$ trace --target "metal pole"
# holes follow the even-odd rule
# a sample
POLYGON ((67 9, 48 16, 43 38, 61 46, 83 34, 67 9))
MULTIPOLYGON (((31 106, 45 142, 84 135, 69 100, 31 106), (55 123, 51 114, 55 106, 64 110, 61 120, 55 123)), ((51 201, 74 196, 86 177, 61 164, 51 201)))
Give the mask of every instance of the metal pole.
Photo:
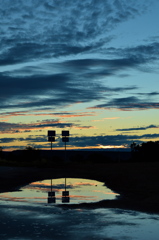
POLYGON ((65 192, 66 190, 66 177, 65 179, 65 192))
POLYGON ((66 161, 66 141, 65 143, 65 163, 66 161))
MULTIPOLYGON (((65 143, 65 164, 66 162, 66 141, 65 143)), ((66 176, 65 178, 65 192, 66 190, 66 176)))

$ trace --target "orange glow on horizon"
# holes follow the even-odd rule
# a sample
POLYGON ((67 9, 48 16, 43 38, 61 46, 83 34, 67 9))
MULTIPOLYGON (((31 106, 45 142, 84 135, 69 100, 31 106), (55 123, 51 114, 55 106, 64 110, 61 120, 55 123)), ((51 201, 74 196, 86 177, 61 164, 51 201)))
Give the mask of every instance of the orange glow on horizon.
MULTIPOLYGON (((126 149, 129 147, 122 145, 117 146, 115 145, 111 145, 103 146, 105 145, 100 145, 98 146, 90 146, 82 147, 78 147, 72 146, 74 147, 68 146, 67 145, 67 150, 93 150, 98 149, 96 150, 109 149, 122 149, 122 148, 126 149)), ((3 151, 8 151, 23 150, 25 149, 27 145, 19 147, 20 148, 15 148, 11 147, 5 148, 4 145, 2 146, 3 148, 4 146, 3 151)), ((53 145, 53 150, 64 150, 64 146, 60 147, 55 146, 55 148, 53 145)), ((41 147, 43 148, 38 148, 41 150, 50 150, 50 147, 41 147)), ((33 147, 37 148, 35 144, 33 147)))
POLYGON ((105 145, 100 145, 99 148, 108 149, 115 148, 119 149, 120 148, 128 148, 126 146, 122 145, 117 146, 113 145, 109 145, 103 146, 105 145))

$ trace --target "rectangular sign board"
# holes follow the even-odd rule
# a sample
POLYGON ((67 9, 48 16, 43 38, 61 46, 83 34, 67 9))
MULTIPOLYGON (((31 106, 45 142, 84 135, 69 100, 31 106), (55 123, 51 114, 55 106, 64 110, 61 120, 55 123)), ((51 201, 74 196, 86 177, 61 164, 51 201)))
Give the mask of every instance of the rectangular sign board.
POLYGON ((49 136, 48 137, 48 141, 50 142, 54 142, 55 141, 55 137, 49 136))
POLYGON ((62 136, 69 136, 69 131, 62 131, 62 136))
POLYGON ((69 142, 69 137, 62 137, 62 142, 69 142))
POLYGON ((48 136, 56 136, 56 132, 54 131, 50 131, 49 129, 48 134, 48 136))

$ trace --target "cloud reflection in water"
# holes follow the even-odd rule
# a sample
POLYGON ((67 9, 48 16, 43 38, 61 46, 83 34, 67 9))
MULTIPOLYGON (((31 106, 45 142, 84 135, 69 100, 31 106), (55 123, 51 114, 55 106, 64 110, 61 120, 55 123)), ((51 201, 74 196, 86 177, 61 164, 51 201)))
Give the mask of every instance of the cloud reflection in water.
POLYGON ((14 192, 3 194, 0 195, 0 200, 6 201, 17 202, 26 202, 43 203, 47 203, 48 192, 52 191, 55 192, 56 202, 57 204, 61 203, 62 193, 64 191, 67 189, 67 192, 69 189, 70 199, 70 203, 94 202, 96 202, 105 199, 114 199, 117 195, 109 189, 101 182, 96 181, 94 180, 70 178, 66 179, 66 187, 65 185, 65 181, 64 177, 59 179, 52 179, 36 182, 34 182, 22 188, 21 191, 14 192), (52 186, 51 188, 51 184, 52 182, 52 186))

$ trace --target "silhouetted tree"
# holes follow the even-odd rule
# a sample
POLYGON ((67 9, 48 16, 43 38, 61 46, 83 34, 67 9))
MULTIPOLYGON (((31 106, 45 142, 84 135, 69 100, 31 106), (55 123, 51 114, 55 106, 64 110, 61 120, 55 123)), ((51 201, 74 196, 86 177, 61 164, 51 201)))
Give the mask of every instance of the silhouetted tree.
POLYGON ((39 150, 37 149, 36 148, 31 146, 27 146, 25 149, 25 150, 30 151, 39 150))
POLYGON ((3 152, 2 151, 3 149, 0 145, 0 157, 2 157, 3 152))
POLYGON ((23 152, 23 156, 25 161, 31 161, 39 159, 40 152, 38 148, 37 150, 36 148, 31 146, 27 146, 23 152))
POLYGON ((138 145, 134 142, 130 145, 132 152, 136 151, 136 146, 138 145))
POLYGON ((141 161, 158 161, 159 159, 159 141, 154 141, 156 142, 148 141, 150 142, 145 142, 141 144, 137 144, 133 142, 130 146, 132 150, 132 156, 134 160, 141 161))

